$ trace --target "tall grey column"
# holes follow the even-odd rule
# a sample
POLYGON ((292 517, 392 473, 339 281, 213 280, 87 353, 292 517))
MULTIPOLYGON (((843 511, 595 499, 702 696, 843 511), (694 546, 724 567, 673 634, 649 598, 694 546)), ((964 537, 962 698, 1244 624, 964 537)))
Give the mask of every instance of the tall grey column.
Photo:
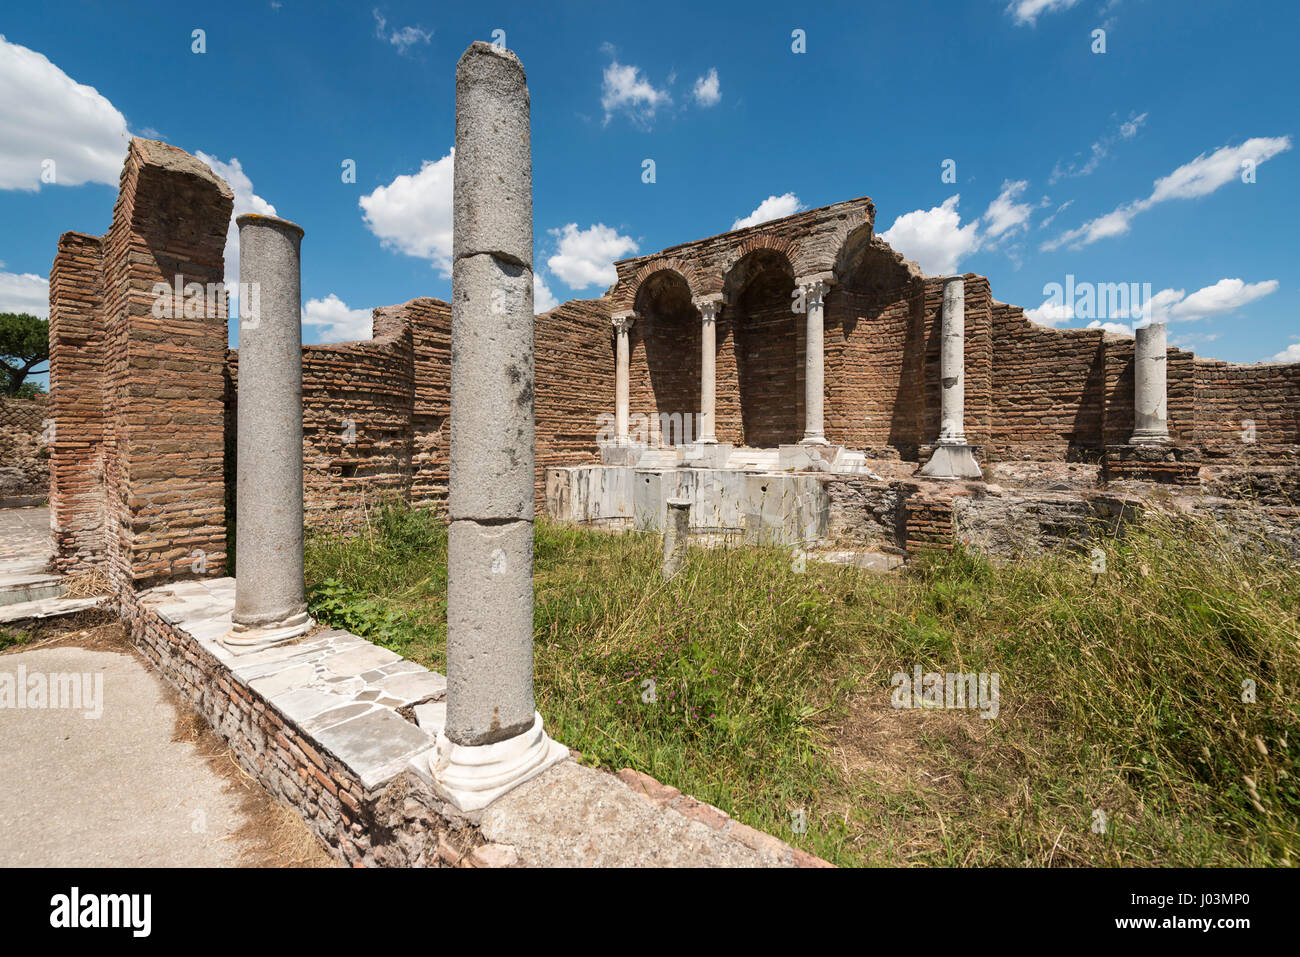
POLYGON ((965 390, 964 367, 965 346, 964 337, 964 278, 952 277, 944 281, 941 318, 940 371, 941 386, 940 405, 941 425, 936 447, 929 461, 921 471, 925 475, 937 478, 980 478, 982 472, 968 444, 964 430, 964 394, 965 390))
POLYGON ((803 291, 806 310, 805 375, 805 430, 800 444, 829 445, 824 435, 824 299, 830 287, 829 277, 819 276, 806 279, 796 279, 803 291))
POLYGON ((615 312, 611 319, 616 333, 615 402, 616 441, 620 444, 625 444, 629 441, 630 389, 629 383, 630 377, 629 368, 630 360, 629 333, 636 316, 632 311, 615 312))
POLYGON ((701 316, 701 420, 700 435, 696 441, 701 444, 716 444, 715 424, 716 414, 716 319, 722 307, 721 299, 702 300, 699 304, 701 316))
POLYGON ((479 808, 568 754, 546 735, 533 697, 533 640, 534 396, 531 149, 528 90, 524 70, 514 52, 476 41, 463 53, 456 70, 450 459, 446 725, 439 732, 431 769, 435 786, 462 811, 479 808))
POLYGON ((1132 445, 1172 443, 1167 426, 1167 326, 1163 323, 1153 323, 1135 329, 1135 361, 1134 368, 1135 386, 1134 407, 1135 429, 1130 439, 1132 445))
POLYGON ((304 231, 291 221, 248 213, 237 218, 240 242, 240 303, 237 434, 236 595, 232 629, 222 640, 235 648, 265 646, 297 637, 313 626, 306 610, 303 563, 303 449, 301 373, 300 246, 304 231))

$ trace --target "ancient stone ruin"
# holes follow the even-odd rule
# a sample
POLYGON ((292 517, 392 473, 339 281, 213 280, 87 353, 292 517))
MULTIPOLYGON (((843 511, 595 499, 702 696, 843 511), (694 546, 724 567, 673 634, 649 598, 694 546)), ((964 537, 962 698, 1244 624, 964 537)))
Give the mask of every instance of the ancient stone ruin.
POLYGON ((1163 325, 1140 328, 1136 340, 1093 329, 1045 329, 994 297, 985 276, 926 276, 875 235, 872 200, 854 199, 616 263, 618 281, 602 296, 532 314, 531 136, 524 70, 512 53, 478 42, 458 66, 453 304, 427 298, 375 309, 370 340, 328 345, 301 345, 299 269, 303 231, 284 219, 241 216, 242 278, 258 295, 241 299, 241 350, 229 350, 223 252, 234 194, 197 158, 158 141, 131 141, 108 233, 62 235, 51 272, 50 500, 58 570, 103 572, 134 641, 230 744, 248 772, 303 815, 342 861, 361 864, 454 864, 483 844, 509 846, 479 857, 551 863, 626 863, 650 843, 674 847, 672 862, 818 864, 816 860, 687 800, 635 775, 627 779, 651 800, 573 761, 545 732, 532 695, 532 536, 538 508, 557 521, 667 532, 664 575, 673 575, 693 534, 738 542, 857 549, 905 558, 920 548, 966 544, 1000 556, 1039 549, 1170 500, 1299 549, 1300 365, 1230 365, 1167 347, 1163 325), (385 498, 438 510, 449 520, 448 661, 446 679, 348 633, 313 626, 302 592, 303 524, 347 529, 385 498), (587 833, 603 835, 559 858, 536 842, 548 827, 570 828, 594 807, 587 833), (239 579, 228 578, 227 530, 237 528, 239 579))

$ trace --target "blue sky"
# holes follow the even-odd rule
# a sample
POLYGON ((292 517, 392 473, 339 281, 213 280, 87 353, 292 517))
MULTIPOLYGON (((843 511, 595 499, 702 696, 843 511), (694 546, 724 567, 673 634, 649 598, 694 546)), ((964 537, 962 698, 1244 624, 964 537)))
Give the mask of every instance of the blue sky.
POLYGON ((266 0, 187 12, 174 3, 133 3, 120 15, 104 4, 6 5, 0 24, 0 310, 46 311, 48 269, 61 231, 105 232, 128 135, 151 135, 203 156, 237 189, 237 211, 271 211, 302 224, 305 340, 334 341, 367 335, 369 309, 423 295, 449 298, 454 63, 467 45, 500 29, 527 69, 532 96, 537 305, 601 295, 613 279, 612 260, 728 230, 736 224, 867 195, 877 203, 877 231, 931 274, 972 271, 989 275, 996 298, 1031 308, 1037 320, 1064 328, 1099 322, 1128 328, 1137 317, 1088 314, 1046 294, 1050 283, 1150 283, 1153 315, 1169 320, 1172 343, 1239 363, 1300 356, 1298 80, 1300 5, 1291 0, 913 0, 907 3, 627 3, 329 4, 266 0), (54 183, 42 182, 42 162, 54 159, 54 183), (343 182, 344 161, 355 161, 356 183, 343 182), (645 160, 654 162, 654 183, 644 182, 645 160))

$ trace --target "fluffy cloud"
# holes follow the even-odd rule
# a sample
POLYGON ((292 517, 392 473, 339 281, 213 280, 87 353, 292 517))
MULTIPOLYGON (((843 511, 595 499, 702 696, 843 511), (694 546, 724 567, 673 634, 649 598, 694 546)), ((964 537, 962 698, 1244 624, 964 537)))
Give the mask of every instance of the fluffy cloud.
POLYGON ((38 275, 29 273, 19 274, 0 271, 0 312, 28 313, 43 318, 48 317, 49 295, 49 285, 47 279, 38 275))
POLYGON ((417 43, 429 43, 434 35, 432 30, 426 31, 419 27, 411 26, 389 29, 386 19, 377 8, 372 11, 376 24, 376 36, 381 39, 396 47, 401 54, 406 53, 410 47, 417 43))
POLYGON ((372 311, 364 309, 351 309, 332 292, 324 299, 310 299, 303 305, 302 322, 304 327, 312 327, 318 332, 314 342, 346 342, 372 338, 372 311))
POLYGON ((542 313, 548 311, 558 305, 558 301, 546 283, 540 272, 534 272, 534 313, 542 313))
POLYGON ((960 196, 955 194, 939 206, 926 210, 916 210, 899 216, 888 230, 880 235, 889 245, 909 259, 915 260, 925 273, 937 275, 955 274, 962 258, 976 250, 979 245, 978 220, 963 226, 957 208, 960 196))
POLYGON ((1131 338, 1134 337, 1133 327, 1125 324, 1107 321, 1093 320, 1084 328, 1093 329, 1102 329, 1107 332, 1127 336, 1131 338))
POLYGON ((617 277, 613 262, 638 251, 638 244, 630 237, 621 235, 614 229, 598 223, 580 231, 575 222, 558 229, 549 230, 558 240, 557 253, 546 260, 550 271, 572 289, 578 290, 593 285, 612 285, 617 277))
POLYGON ((986 224, 985 233, 989 238, 998 238, 1005 233, 1009 235, 1026 227, 1034 208, 1033 204, 1017 203, 1016 199, 1024 192, 1028 185, 1027 181, 1008 181, 1003 182, 1000 194, 989 206, 983 218, 986 224))
POLYGON ((1016 26, 1034 25, 1038 16, 1045 13, 1051 13, 1065 10, 1075 6, 1080 0, 1014 0, 1007 8, 1007 12, 1012 16, 1016 26))
POLYGON ((1231 312, 1276 291, 1280 284, 1276 279, 1249 284, 1238 278, 1225 278, 1212 285, 1204 287, 1185 297, 1182 290, 1164 289, 1152 298, 1151 321, 1191 321, 1231 312))
POLYGON ((237 286, 239 279, 239 238, 236 220, 238 216, 248 213, 272 216, 276 215, 275 207, 257 194, 250 179, 237 158, 232 157, 229 162, 224 162, 201 151, 196 151, 195 156, 207 165, 234 190, 234 204, 224 253, 225 281, 231 296, 232 313, 237 312, 237 286))
POLYGON ((1291 363, 1300 362, 1300 342, 1296 342, 1291 344, 1282 351, 1271 357, 1267 361, 1272 362, 1291 363))
POLYGON ((1256 166, 1291 148, 1291 137, 1285 136, 1272 138, 1253 138, 1235 147, 1224 146, 1209 155, 1203 154, 1156 181, 1151 196, 1125 204, 1073 230, 1067 231, 1039 247, 1047 252, 1066 245, 1076 249, 1102 239, 1127 233, 1133 218, 1160 203, 1176 199, 1198 198, 1209 194, 1240 177, 1245 161, 1252 161, 1256 166))
POLYGON ((763 201, 747 216, 735 220, 731 226, 731 230, 738 230, 794 214, 805 208, 793 192, 788 192, 779 196, 773 194, 763 201))
POLYGON ((381 186, 359 200, 366 225, 385 247, 419 258, 429 259, 444 278, 451 275, 453 220, 452 192, 453 188, 454 149, 437 161, 424 161, 418 173, 399 175, 388 186, 381 186))
POLYGON ((670 105, 672 101, 667 89, 656 89, 637 67, 613 61, 606 67, 603 76, 601 104, 604 110, 604 121, 607 125, 616 112, 624 112, 639 126, 648 127, 653 120, 658 108, 670 105))
POLYGON ((1025 310, 1025 317, 1040 325, 1051 327, 1057 326, 1074 318, 1074 309, 1072 303, 1059 302, 1049 298, 1040 306, 1025 310))
POLYGON ((43 161, 54 160, 54 182, 59 185, 78 185, 91 182, 117 186, 127 147, 127 127, 124 115, 93 87, 77 83, 43 55, 0 37, 0 131, 0 189, 40 190, 43 161))
POLYGON ((698 78, 695 83, 692 93, 696 103, 701 106, 710 107, 717 104, 721 99, 719 78, 716 68, 711 68, 706 75, 698 78))

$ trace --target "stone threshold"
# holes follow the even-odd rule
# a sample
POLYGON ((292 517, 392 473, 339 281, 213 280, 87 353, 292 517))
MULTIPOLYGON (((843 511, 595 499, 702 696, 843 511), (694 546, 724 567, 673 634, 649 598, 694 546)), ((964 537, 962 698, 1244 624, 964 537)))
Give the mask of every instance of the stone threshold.
POLYGON ((676 866, 801 867, 830 865, 628 768, 616 776, 567 760, 519 786, 483 810, 465 814, 441 800, 432 787, 428 764, 436 743, 433 731, 445 711, 446 678, 347 631, 326 628, 276 648, 234 652, 218 641, 231 625, 235 587, 234 578, 180 581, 128 596, 119 609, 135 644, 230 745, 239 763, 278 799, 296 809, 339 862, 354 866, 676 866))

